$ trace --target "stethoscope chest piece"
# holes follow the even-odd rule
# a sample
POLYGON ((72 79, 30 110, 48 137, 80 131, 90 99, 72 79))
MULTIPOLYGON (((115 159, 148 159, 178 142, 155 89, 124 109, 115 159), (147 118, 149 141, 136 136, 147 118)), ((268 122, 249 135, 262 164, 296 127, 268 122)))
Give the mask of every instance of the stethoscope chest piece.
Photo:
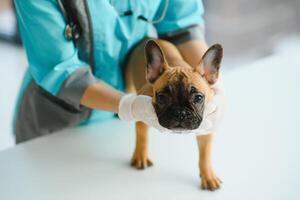
POLYGON ((75 39, 75 40, 79 39, 80 35, 79 30, 76 24, 67 24, 64 31, 64 35, 67 40, 70 40, 75 39))

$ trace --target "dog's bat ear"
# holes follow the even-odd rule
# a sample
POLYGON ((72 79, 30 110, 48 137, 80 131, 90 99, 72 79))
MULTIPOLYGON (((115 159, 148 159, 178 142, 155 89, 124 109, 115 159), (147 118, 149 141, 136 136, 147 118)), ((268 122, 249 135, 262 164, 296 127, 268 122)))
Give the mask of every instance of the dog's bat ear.
POLYGON ((146 77, 147 81, 151 83, 153 83, 156 81, 166 68, 167 67, 167 63, 163 52, 159 45, 154 40, 150 40, 146 43, 145 48, 145 53, 147 64, 146 69, 147 67, 146 77))
POLYGON ((207 83, 214 84, 217 80, 219 75, 219 71, 221 64, 221 63, 223 56, 223 49, 221 45, 219 44, 214 44, 206 51, 201 60, 201 62, 199 66, 195 68, 201 73, 201 75, 209 82, 207 83))

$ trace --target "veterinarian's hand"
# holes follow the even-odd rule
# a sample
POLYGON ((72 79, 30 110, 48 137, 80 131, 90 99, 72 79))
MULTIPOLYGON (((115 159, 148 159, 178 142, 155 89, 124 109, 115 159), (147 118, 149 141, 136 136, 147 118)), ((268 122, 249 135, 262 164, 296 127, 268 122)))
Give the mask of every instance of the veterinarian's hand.
POLYGON ((164 132, 169 130, 165 128, 160 125, 152 103, 152 98, 148 96, 144 95, 127 94, 122 97, 120 102, 119 105, 119 111, 118 115, 121 120, 129 121, 133 120, 137 121, 141 121, 157 129, 161 132, 164 132))
POLYGON ((205 109, 204 112, 204 118, 201 124, 195 133, 198 135, 204 135, 208 134, 213 133, 215 132, 223 115, 225 104, 225 98, 222 89, 218 83, 217 83, 212 86, 213 91, 214 89, 215 94, 212 100, 207 104, 205 109))

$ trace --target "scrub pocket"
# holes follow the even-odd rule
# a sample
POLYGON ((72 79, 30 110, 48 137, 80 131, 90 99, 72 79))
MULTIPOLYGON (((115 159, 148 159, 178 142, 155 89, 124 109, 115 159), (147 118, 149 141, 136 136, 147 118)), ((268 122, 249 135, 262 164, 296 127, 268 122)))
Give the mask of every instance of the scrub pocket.
POLYGON ((46 135, 65 128, 77 125, 89 118, 91 111, 92 110, 81 106, 78 110, 74 107, 63 101, 57 97, 52 95, 39 86, 33 81, 32 81, 27 88, 22 98, 20 108, 17 114, 15 132, 16 139, 16 143, 23 142, 35 138, 39 136, 46 135))

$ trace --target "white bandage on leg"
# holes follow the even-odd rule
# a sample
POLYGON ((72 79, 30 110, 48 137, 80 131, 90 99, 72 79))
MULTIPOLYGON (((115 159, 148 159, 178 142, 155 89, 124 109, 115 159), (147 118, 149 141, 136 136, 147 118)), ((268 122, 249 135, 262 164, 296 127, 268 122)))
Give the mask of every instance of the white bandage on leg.
POLYGON ((152 103, 152 98, 148 96, 144 95, 126 94, 121 99, 119 105, 119 111, 118 115, 121 120, 129 121, 133 120, 137 121, 141 121, 157 129, 161 132, 164 132, 169 130, 165 128, 160 125, 152 103))
POLYGON ((119 105, 119 110, 118 115, 121 120, 128 121, 134 120, 134 118, 132 112, 132 106, 133 102, 136 98, 137 95, 133 94, 125 94, 121 99, 119 105))
POLYGON ((224 111, 225 107, 225 99, 224 94, 219 84, 217 83, 212 86, 213 91, 214 89, 215 94, 212 100, 206 105, 203 116, 204 116, 202 123, 200 124, 199 128, 194 131, 196 135, 205 135, 213 133, 217 130, 219 124, 223 116, 224 111))

